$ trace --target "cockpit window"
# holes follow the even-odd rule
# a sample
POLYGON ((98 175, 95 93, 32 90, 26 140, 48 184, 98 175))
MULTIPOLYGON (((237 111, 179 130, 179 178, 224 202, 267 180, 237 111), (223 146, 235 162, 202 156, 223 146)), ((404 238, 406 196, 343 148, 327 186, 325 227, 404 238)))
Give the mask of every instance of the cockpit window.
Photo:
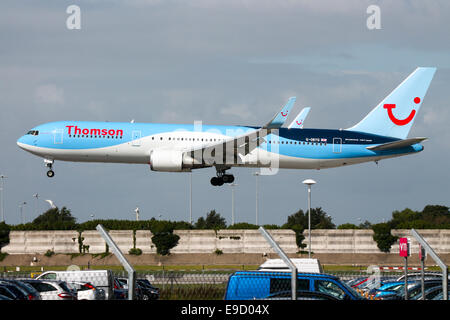
POLYGON ((39 131, 37 130, 30 130, 27 134, 33 135, 37 136, 39 133, 39 131))

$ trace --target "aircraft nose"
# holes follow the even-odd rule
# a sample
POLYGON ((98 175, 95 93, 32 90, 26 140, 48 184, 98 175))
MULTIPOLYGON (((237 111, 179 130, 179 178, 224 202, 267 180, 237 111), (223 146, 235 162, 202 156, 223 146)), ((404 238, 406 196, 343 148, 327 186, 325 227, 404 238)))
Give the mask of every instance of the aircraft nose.
POLYGON ((24 136, 20 137, 17 141, 17 145, 22 149, 27 150, 28 143, 27 145, 26 140, 26 136, 24 136))

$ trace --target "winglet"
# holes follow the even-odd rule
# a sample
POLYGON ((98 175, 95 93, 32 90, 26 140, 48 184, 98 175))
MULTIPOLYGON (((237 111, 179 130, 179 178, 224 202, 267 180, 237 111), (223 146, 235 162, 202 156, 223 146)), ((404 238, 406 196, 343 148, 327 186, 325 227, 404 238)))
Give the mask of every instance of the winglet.
POLYGON ((311 108, 310 107, 306 107, 302 109, 302 110, 293 121, 289 124, 288 128, 303 128, 304 122, 311 108))
POLYGON ((293 106, 296 100, 296 97, 291 97, 286 104, 281 110, 281 111, 276 114, 270 122, 262 128, 273 129, 279 128, 283 125, 287 118, 289 113, 293 106))

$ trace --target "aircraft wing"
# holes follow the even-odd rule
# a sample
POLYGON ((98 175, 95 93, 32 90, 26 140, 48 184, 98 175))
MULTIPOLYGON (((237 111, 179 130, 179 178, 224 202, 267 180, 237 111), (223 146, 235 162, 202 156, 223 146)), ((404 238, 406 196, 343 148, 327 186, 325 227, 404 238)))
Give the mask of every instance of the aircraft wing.
POLYGON ((421 138, 412 138, 400 140, 383 144, 380 145, 372 146, 367 147, 367 149, 374 151, 382 151, 395 149, 399 149, 407 147, 421 142, 427 139, 428 138, 419 137, 421 138))
POLYGON ((237 159, 238 155, 243 156, 247 155, 263 143, 265 142, 264 136, 266 136, 283 125, 296 99, 295 97, 291 97, 284 107, 272 119, 272 120, 262 127, 251 130, 243 134, 222 142, 210 144, 201 147, 185 150, 184 155, 189 157, 196 163, 203 163, 205 160, 205 154, 216 160, 221 158, 226 163, 225 159, 230 159, 231 156, 235 162, 237 159), (216 154, 220 152, 220 155, 216 154))
POLYGON ((311 108, 310 107, 306 107, 302 109, 302 110, 293 121, 289 124, 288 128, 303 128, 304 121, 306 118, 311 108))

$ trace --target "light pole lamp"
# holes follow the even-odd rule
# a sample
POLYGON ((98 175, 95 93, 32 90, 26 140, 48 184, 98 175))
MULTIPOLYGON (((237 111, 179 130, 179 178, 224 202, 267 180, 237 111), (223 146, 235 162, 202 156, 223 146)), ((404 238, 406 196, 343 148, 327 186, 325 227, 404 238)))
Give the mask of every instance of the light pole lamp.
POLYGON ((304 184, 308 186, 308 239, 308 257, 311 258, 311 186, 317 183, 315 181, 311 179, 307 179, 303 181, 303 185, 304 184))

